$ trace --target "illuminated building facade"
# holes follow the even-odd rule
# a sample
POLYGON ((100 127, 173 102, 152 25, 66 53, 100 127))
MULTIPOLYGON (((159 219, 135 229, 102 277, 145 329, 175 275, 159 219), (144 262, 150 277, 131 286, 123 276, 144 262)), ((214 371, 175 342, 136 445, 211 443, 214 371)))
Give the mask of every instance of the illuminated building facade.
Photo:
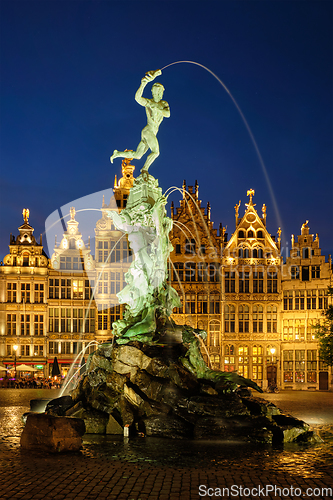
MULTIPOLYGON (((203 353, 208 364, 215 369, 234 371, 257 382, 264 389, 275 382, 280 388, 309 390, 313 389, 332 390, 332 370, 319 360, 317 343, 311 325, 317 321, 328 304, 327 288, 332 285, 332 265, 321 254, 318 235, 311 235, 306 221, 296 242, 293 236, 290 254, 283 263, 280 228, 275 239, 266 228, 266 208, 264 204, 259 215, 254 202, 254 190, 249 190, 243 215, 240 215, 241 202, 235 205, 235 229, 229 239, 224 227, 220 224, 218 230, 213 228, 210 205, 201 207, 198 183, 187 187, 184 180, 180 207, 171 206, 172 229, 170 236, 173 247, 170 266, 170 280, 182 299, 182 307, 174 310, 173 317, 175 322, 206 330, 208 334, 203 353)), ((123 315, 116 295, 125 285, 124 275, 133 259, 126 238, 113 225, 106 212, 125 208, 129 191, 133 184, 133 167, 128 160, 124 160, 121 180, 115 179, 114 196, 107 205, 102 199, 101 216, 95 227, 95 257, 91 255, 89 242, 85 244, 79 231, 74 208, 60 244, 55 246, 53 255, 49 261, 33 237, 33 228, 25 221, 16 240, 11 237, 10 251, 0 269, 1 296, 0 311, 0 363, 8 365, 13 363, 13 345, 19 344, 20 362, 30 363, 41 368, 43 362, 45 375, 49 374, 48 364, 57 356, 64 376, 77 352, 94 340, 100 342, 112 338, 112 323, 123 315)))

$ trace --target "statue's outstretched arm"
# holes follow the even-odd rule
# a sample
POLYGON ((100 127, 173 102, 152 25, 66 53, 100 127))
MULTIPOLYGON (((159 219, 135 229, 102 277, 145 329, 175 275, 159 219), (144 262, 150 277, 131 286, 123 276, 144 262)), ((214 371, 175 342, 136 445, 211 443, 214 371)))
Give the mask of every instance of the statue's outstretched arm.
POLYGON ((155 79, 158 76, 162 74, 161 70, 158 70, 154 71, 149 71, 143 79, 142 77, 141 84, 135 95, 135 99, 140 105, 145 106, 149 100, 150 99, 143 98, 142 96, 144 89, 148 83, 155 79))

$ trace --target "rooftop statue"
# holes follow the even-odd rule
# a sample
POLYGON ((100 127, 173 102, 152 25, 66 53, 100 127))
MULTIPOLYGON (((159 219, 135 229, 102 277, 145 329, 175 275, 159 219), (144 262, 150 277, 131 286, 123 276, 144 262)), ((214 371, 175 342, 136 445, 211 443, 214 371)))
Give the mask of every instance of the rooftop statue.
POLYGON ((115 150, 110 158, 111 164, 113 160, 118 157, 125 158, 139 159, 150 149, 151 151, 141 171, 142 175, 147 175, 150 166, 159 155, 159 144, 156 136, 160 125, 164 117, 170 117, 170 110, 169 105, 166 101, 162 100, 164 88, 160 83, 154 83, 152 87, 152 99, 144 98, 142 95, 147 84, 152 81, 158 76, 162 74, 162 70, 158 70, 154 71, 149 71, 141 81, 141 84, 135 95, 135 100, 142 106, 146 107, 147 120, 147 124, 141 132, 141 140, 136 150, 137 151, 121 151, 115 150))

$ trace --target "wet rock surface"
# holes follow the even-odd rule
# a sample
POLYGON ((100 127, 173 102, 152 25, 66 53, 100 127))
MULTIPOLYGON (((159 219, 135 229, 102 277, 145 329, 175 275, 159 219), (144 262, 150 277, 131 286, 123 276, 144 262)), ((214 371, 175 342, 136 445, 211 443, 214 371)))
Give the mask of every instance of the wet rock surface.
POLYGON ((183 439, 187 438, 240 440, 257 443, 285 443, 302 441, 313 442, 319 439, 303 421, 282 413, 274 404, 263 399, 246 395, 250 391, 233 392, 228 384, 218 381, 199 379, 180 362, 186 355, 186 348, 185 344, 147 346, 138 342, 132 342, 126 345, 116 346, 104 345, 88 358, 87 370, 80 380, 78 386, 71 394, 71 398, 56 400, 47 404, 50 412, 59 411, 59 415, 69 415, 81 418, 85 421, 87 433, 103 434, 110 433, 120 434, 121 429, 128 426, 131 437, 139 433, 147 436, 183 439))

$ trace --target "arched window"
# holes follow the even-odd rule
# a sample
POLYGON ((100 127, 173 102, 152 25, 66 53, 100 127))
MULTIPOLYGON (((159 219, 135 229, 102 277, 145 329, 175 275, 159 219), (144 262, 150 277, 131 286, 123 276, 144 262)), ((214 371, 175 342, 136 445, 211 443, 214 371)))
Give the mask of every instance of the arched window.
POLYGON ((225 333, 231 333, 235 332, 235 306, 231 304, 229 305, 226 304, 224 308, 225 316, 225 333))
POLYGON ((244 231, 242 230, 241 229, 238 233, 238 237, 240 238, 244 238, 244 231))
POLYGON ((253 333, 262 333, 263 331, 263 306, 261 305, 254 305, 253 308, 253 333))
POLYGON ((220 329, 221 331, 220 325, 220 321, 216 320, 212 320, 209 324, 210 345, 212 347, 218 347, 220 344, 220 329))
POLYGON ((239 320, 239 333, 249 332, 249 306, 247 305, 240 305, 239 308, 239 316, 238 314, 239 320))
POLYGON ((252 258, 258 258, 258 249, 256 248, 255 247, 252 251, 252 258))
POLYGON ((276 333, 277 331, 277 307, 274 305, 268 305, 267 308, 267 332, 270 333, 276 333))
POLYGON ((254 236, 254 232, 251 230, 249 230, 247 234, 248 239, 249 238, 253 238, 254 236))
POLYGON ((263 233, 260 229, 258 232, 257 230, 257 238, 263 238, 263 233))

